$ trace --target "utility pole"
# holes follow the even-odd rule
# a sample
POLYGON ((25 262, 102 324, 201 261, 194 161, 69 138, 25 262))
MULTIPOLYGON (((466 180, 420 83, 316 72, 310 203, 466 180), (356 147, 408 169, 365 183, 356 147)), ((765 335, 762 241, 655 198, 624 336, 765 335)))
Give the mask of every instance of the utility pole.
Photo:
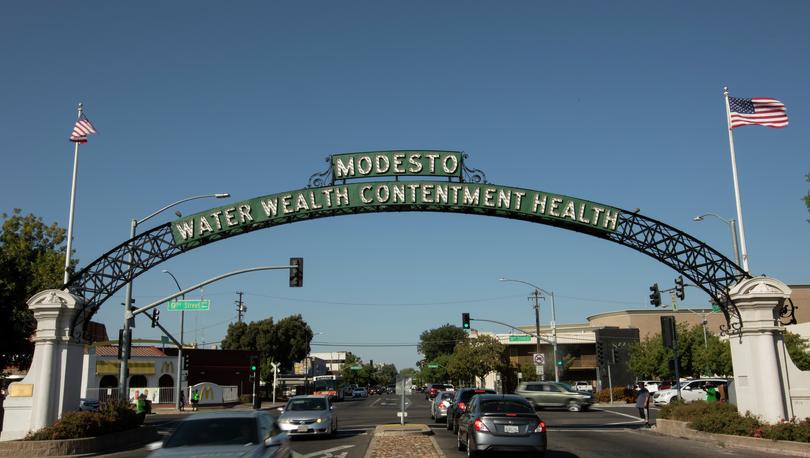
POLYGON ((246 307, 242 301, 242 297, 244 293, 240 291, 235 292, 239 297, 237 301, 235 301, 235 302, 237 306, 238 318, 238 322, 242 324, 243 316, 244 312, 246 311, 246 307))
MULTIPOLYGON (((538 354, 542 353, 540 341, 539 337, 540 333, 540 308, 539 304, 540 296, 540 291, 536 288, 529 299, 534 299, 534 304, 536 323, 537 346, 536 351, 538 354)), ((545 381, 545 368, 543 367, 540 374, 540 379, 545 381)))

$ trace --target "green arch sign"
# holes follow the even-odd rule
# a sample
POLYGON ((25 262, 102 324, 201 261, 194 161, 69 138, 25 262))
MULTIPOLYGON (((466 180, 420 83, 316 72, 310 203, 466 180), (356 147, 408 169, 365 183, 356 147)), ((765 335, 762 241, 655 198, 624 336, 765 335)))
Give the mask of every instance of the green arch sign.
POLYGON ((491 214, 497 216, 520 219, 539 219, 554 225, 575 225, 586 231, 612 232, 616 230, 620 209, 568 196, 541 191, 484 183, 463 182, 463 155, 458 151, 420 151, 360 152, 330 156, 331 175, 342 182, 329 185, 273 194, 242 201, 186 216, 171 223, 172 235, 177 246, 209 241, 264 227, 301 219, 307 219, 343 213, 394 211, 435 211, 491 214), (393 176, 395 181, 346 181, 393 176), (430 181, 412 179, 425 176, 441 177, 430 181), (412 178, 406 181, 399 178, 412 178))

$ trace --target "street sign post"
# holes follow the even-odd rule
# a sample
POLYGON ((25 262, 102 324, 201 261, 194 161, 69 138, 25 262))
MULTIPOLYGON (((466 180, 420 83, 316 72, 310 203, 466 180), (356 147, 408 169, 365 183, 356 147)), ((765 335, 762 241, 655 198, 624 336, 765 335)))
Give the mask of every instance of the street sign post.
POLYGON ((431 369, 434 369, 439 367, 439 365, 437 364, 428 364, 427 367, 431 369))
POLYGON ((542 365, 537 365, 535 366, 536 370, 536 375, 543 375, 544 373, 544 366, 542 365))
POLYGON ((545 355, 542 353, 534 353, 533 356, 533 360, 535 365, 540 366, 544 365, 545 361, 545 355))
POLYGON ((173 300, 168 303, 168 311, 210 311, 210 299, 202 299, 200 300, 173 300))
POLYGON ((362 368, 362 366, 358 365, 354 365, 350 367, 350 370, 361 370, 362 368))
POLYGON ((509 335, 508 340, 510 342, 531 342, 532 338, 532 336, 528 335, 509 335))

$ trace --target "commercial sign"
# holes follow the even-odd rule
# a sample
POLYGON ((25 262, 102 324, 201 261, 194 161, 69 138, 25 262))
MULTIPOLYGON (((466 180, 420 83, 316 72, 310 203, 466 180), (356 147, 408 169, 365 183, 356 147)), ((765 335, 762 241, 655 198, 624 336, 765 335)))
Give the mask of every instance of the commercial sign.
POLYGON ((358 178, 388 176, 425 176, 458 177, 462 176, 462 169, 463 153, 452 151, 425 151, 421 150, 409 151, 382 151, 340 154, 332 155, 330 159, 334 178, 340 180, 358 178))
POLYGON ((570 224, 584 226, 593 231, 612 232, 616 230, 620 210, 614 208, 567 196, 526 189, 479 183, 431 181, 389 181, 385 182, 361 182, 306 189, 270 195, 240 202, 185 217, 170 223, 175 243, 180 246, 194 242, 218 238, 251 230, 294 221, 338 214, 389 211, 435 211, 486 214, 517 219, 538 220, 551 224, 563 225, 570 224))
POLYGON ((200 300, 173 300, 168 303, 168 311, 210 311, 210 299, 202 299, 200 300))

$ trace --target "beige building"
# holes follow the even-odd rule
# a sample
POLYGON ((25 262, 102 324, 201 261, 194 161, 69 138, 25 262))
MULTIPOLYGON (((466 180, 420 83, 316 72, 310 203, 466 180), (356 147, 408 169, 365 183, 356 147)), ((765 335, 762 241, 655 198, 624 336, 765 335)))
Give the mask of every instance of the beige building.
POLYGON ((707 324, 707 331, 715 335, 720 335, 720 326, 726 324, 725 315, 721 312, 714 312, 710 309, 683 309, 676 311, 665 309, 639 310, 622 310, 594 315, 587 318, 591 327, 596 328, 606 327, 631 328, 638 328, 641 341, 650 336, 661 333, 661 316, 674 316, 677 323, 687 323, 691 326, 702 326, 705 317, 707 324))

